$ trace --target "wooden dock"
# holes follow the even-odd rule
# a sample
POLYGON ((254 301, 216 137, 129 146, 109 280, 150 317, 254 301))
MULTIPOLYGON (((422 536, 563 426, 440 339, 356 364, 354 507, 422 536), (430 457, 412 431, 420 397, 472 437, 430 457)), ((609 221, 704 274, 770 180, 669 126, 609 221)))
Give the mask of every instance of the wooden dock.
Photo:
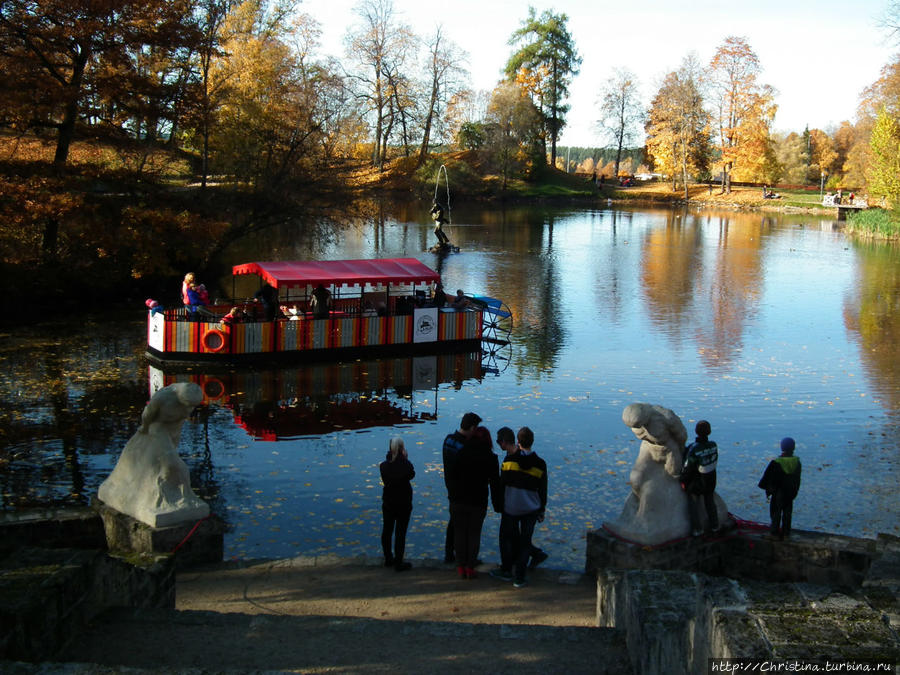
POLYGON ((837 195, 826 195, 823 199, 822 205, 826 207, 833 207, 837 209, 837 220, 842 221, 846 220, 847 211, 862 210, 868 208, 867 200, 859 198, 855 198, 851 201, 847 198, 843 198, 838 204, 836 201, 837 195))

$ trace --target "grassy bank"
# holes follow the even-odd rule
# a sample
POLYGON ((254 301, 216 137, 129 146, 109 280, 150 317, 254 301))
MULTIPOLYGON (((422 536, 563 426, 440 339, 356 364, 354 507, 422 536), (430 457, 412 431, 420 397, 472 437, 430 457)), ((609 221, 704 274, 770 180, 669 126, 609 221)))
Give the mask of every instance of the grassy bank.
POLYGON ((872 208, 866 210, 853 213, 848 216, 847 227, 847 232, 853 235, 875 239, 900 240, 900 210, 891 210, 879 208, 872 208))

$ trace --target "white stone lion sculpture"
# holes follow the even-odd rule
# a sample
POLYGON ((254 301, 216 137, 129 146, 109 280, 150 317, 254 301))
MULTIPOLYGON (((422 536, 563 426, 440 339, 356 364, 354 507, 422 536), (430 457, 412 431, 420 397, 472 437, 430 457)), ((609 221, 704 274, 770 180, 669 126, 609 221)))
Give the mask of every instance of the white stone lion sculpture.
MULTIPOLYGON (((632 403, 623 410, 622 420, 642 442, 630 476, 631 491, 618 519, 604 526, 619 537, 647 545, 654 545, 689 536, 690 528, 687 497, 680 484, 680 480, 687 432, 679 417, 672 411, 663 407, 646 403, 632 403)), ((717 494, 716 501, 721 524, 727 520, 727 509, 717 494)))
POLYGON ((209 506, 195 494, 191 487, 188 467, 177 452, 182 425, 194 408, 203 401, 202 391, 196 383, 174 383, 160 390, 153 396, 142 412, 141 426, 127 443, 114 469, 98 490, 98 498, 108 506, 153 527, 167 527, 203 518, 209 515, 209 506))

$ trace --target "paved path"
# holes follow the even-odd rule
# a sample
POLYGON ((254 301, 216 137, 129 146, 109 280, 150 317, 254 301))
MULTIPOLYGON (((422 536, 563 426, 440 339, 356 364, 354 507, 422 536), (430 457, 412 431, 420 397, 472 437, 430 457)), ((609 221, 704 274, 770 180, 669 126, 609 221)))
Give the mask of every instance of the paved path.
POLYGON ((66 656, 66 672, 90 673, 129 672, 230 673, 264 672, 345 673, 580 673, 631 673, 622 632, 595 627, 595 582, 582 575, 542 569, 534 570, 529 587, 519 590, 484 573, 472 581, 458 580, 452 568, 434 561, 414 561, 414 569, 400 574, 372 559, 304 558, 239 566, 229 565, 178 574, 176 610, 119 610, 104 615, 66 656))

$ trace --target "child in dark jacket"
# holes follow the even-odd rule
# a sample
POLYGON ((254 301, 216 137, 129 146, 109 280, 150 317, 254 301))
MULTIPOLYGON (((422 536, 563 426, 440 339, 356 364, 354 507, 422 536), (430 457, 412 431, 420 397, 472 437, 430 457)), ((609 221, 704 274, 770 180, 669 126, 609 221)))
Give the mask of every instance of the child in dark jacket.
POLYGON ((798 494, 801 478, 801 463, 798 457, 794 456, 795 442, 793 438, 787 437, 781 440, 781 456, 772 460, 767 467, 758 485, 762 489, 766 490, 766 496, 770 499, 771 535, 779 539, 789 536, 791 527, 793 501, 798 494))
POLYGON ((403 440, 399 437, 393 437, 390 442, 390 447, 385 460, 380 465, 380 473, 384 485, 383 494, 383 527, 381 539, 386 568, 393 566, 397 572, 409 570, 413 565, 403 560, 406 535, 412 509, 412 488, 410 482, 415 476, 414 467, 408 459, 403 440), (392 536, 393 534, 393 555, 391 550, 392 536))
POLYGON ((514 587, 521 588, 528 585, 526 572, 533 547, 532 536, 536 523, 543 521, 547 502, 548 480, 546 463, 532 449, 535 434, 527 427, 522 427, 517 434, 517 451, 504 459, 501 469, 501 482, 503 489, 503 514, 501 522, 501 568, 492 572, 492 576, 503 579, 512 578, 514 587))

